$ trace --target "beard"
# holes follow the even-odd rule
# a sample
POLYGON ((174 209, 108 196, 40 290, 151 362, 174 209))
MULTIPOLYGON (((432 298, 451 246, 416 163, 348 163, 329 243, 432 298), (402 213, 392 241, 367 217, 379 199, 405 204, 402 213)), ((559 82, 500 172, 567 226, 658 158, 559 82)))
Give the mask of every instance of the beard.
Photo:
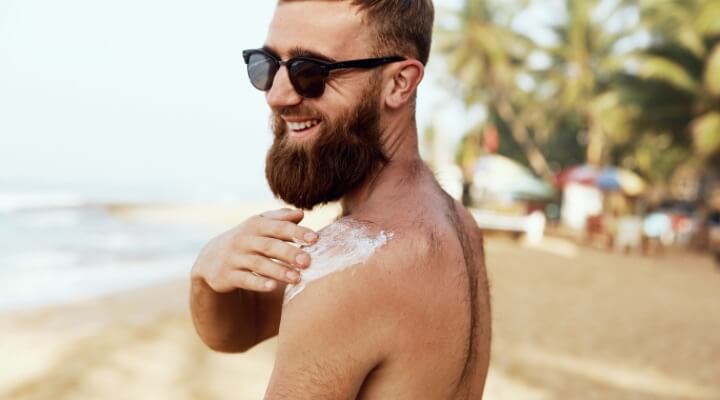
POLYGON ((334 120, 321 116, 322 123, 314 141, 305 147, 291 142, 287 132, 287 126, 281 116, 302 115, 318 115, 300 106, 274 111, 272 116, 273 144, 268 153, 266 161, 266 177, 273 194, 289 204, 301 209, 311 210, 318 205, 339 200, 347 193, 357 189, 370 175, 375 169, 388 161, 382 147, 380 126, 379 84, 374 78, 369 88, 361 94, 359 103, 355 108, 348 110, 334 120))

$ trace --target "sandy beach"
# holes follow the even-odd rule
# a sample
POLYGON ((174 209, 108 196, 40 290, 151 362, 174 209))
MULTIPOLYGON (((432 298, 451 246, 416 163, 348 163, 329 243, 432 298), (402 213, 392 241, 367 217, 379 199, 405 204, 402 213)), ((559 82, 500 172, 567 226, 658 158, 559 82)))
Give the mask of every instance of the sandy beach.
MULTIPOLYGON (((486 245, 493 301, 493 353, 486 394, 487 400, 602 399, 720 399, 720 273, 705 256, 670 252, 661 257, 630 256, 583 248, 561 239, 547 238, 541 246, 529 247, 505 237, 488 237, 486 245)), ((78 303, 0 314, 0 399, 261 399, 272 368, 275 343, 273 339, 244 354, 219 354, 206 349, 195 334, 188 310, 188 281, 175 280, 78 303)), ((268 204, 238 209, 215 209, 215 213, 193 209, 122 210, 126 218, 198 218, 220 230, 240 221, 244 215, 265 210, 268 204)), ((308 225, 318 227, 327 222, 335 212, 329 208, 309 217, 308 225)))

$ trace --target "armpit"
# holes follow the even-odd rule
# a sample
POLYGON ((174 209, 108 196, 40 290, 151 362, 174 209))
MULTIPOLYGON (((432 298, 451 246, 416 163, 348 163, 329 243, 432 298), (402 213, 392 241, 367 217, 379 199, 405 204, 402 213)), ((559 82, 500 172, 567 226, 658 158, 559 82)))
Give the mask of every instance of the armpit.
POLYGON ((364 264, 368 259, 391 240, 393 236, 392 232, 372 230, 367 224, 350 219, 342 219, 328 226, 321 231, 319 241, 313 245, 304 248, 311 258, 311 263, 310 267, 301 272, 301 282, 295 285, 288 285, 285 294, 284 303, 288 303, 298 294, 304 290, 305 286, 311 282, 322 278, 332 273, 364 264))

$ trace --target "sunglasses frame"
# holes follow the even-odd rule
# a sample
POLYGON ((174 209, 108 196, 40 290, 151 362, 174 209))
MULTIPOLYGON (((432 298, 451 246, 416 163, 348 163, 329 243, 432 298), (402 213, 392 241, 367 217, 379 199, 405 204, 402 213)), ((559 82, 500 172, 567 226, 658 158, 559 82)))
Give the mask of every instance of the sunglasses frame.
POLYGON ((328 76, 331 71, 341 69, 370 69, 387 64, 407 60, 407 58, 400 56, 388 56, 384 57, 349 60, 338 62, 331 62, 311 57, 303 56, 293 57, 284 61, 274 54, 262 48, 256 49, 243 50, 242 54, 245 62, 248 66, 248 76, 250 77, 249 63, 251 55, 258 54, 263 55, 274 64, 274 71, 268 78, 267 88, 257 87, 251 80, 251 84, 259 90, 264 91, 270 90, 275 77, 281 66, 285 66, 288 71, 288 75, 291 83, 295 91, 302 96, 306 98, 316 98, 321 96, 324 92, 328 76), (296 79, 291 72, 293 64, 299 62, 310 62, 318 65, 321 71, 322 85, 322 89, 319 94, 309 96, 302 93, 303 91, 296 79))

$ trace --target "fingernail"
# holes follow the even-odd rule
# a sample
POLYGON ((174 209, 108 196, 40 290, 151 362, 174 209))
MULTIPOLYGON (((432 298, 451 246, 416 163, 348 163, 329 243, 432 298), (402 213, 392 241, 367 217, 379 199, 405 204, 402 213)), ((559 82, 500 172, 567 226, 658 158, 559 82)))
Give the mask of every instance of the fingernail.
POLYGON ((287 278, 294 282, 298 280, 299 278, 300 277, 298 273, 294 271, 288 271, 286 274, 287 278))
POLYGON ((274 281, 269 280, 267 281, 266 281, 264 285, 267 289, 271 289, 275 287, 275 285, 274 281))
POLYGON ((317 233, 309 232, 304 235, 305 242, 311 243, 318 239, 317 233))
POLYGON ((301 266, 306 264, 309 262, 309 258, 307 254, 299 254, 295 259, 296 263, 301 266))

